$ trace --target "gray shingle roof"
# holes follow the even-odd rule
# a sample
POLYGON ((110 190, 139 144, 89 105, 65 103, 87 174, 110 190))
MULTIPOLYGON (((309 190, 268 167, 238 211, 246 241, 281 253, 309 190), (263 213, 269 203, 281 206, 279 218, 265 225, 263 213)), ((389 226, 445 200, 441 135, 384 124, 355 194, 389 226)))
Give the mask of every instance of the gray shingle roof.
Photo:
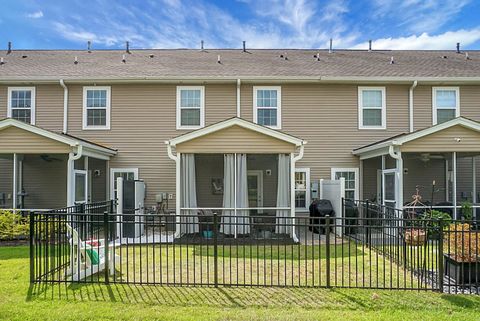
POLYGON ((0 51, 0 57, 4 57, 4 64, 0 66, 0 80, 17 79, 66 79, 155 78, 193 78, 197 77, 214 78, 263 77, 267 78, 314 77, 480 77, 480 51, 469 51, 467 60, 465 53, 457 53, 453 51, 381 51, 337 50, 332 53, 317 50, 265 49, 243 51, 231 49, 211 49, 203 51, 191 49, 147 49, 143 50, 131 50, 131 55, 122 50, 95 50, 91 52, 70 50, 15 50, 9 54, 4 51, 0 51), (78 56, 78 64, 74 64, 74 58, 78 56), (319 61, 314 57, 318 52, 320 57, 319 61), (126 63, 122 62, 122 57, 125 53, 126 63), (222 63, 216 62, 219 55, 222 63), (392 56, 395 63, 389 64, 392 56))

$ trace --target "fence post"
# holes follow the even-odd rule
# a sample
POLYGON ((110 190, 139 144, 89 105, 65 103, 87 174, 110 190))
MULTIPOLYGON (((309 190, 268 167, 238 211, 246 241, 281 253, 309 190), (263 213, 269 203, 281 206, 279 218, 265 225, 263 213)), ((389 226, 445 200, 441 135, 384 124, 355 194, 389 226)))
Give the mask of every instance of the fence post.
POLYGON ((109 240, 109 218, 108 211, 104 211, 104 243, 105 249, 104 247, 105 263, 105 284, 109 284, 109 272, 110 268, 109 263, 110 265, 109 240))
POLYGON ((326 220, 325 230, 326 242, 326 283, 327 288, 330 288, 330 217, 331 216, 327 215, 325 216, 326 220))
POLYGON ((366 241, 369 246, 370 244, 370 227, 371 221, 369 220, 370 218, 370 205, 369 200, 366 200, 365 206, 366 204, 366 210, 365 217, 367 218, 365 226, 366 226, 365 237, 366 235, 366 241))
POLYGON ((30 283, 34 283, 35 278, 34 271, 35 266, 34 263, 35 258, 34 257, 34 212, 30 212, 29 219, 29 245, 30 265, 30 283))
POLYGON ((218 285, 218 230, 218 217, 217 213, 213 213, 213 229, 214 249, 214 285, 217 289, 218 285))
POLYGON ((438 243, 438 251, 437 255, 438 259, 438 282, 439 288, 438 290, 443 293, 444 281, 444 269, 443 248, 444 235, 443 230, 443 220, 441 217, 438 221, 439 232, 438 243))

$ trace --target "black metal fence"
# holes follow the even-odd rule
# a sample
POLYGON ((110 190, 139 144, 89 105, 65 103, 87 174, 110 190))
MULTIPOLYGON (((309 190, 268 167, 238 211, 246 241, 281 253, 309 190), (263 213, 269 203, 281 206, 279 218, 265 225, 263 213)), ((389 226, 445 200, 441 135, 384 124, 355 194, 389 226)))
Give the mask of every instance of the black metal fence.
POLYGON ((259 219, 255 216, 224 216, 220 214, 204 215, 199 222, 198 215, 112 214, 111 207, 103 213, 61 212, 31 214, 31 282, 62 282, 150 284, 185 286, 227 286, 336 287, 443 291, 453 293, 479 293, 480 273, 479 253, 480 245, 480 234, 464 222, 449 223, 437 220, 396 218, 396 210, 363 202, 347 202, 343 204, 343 217, 301 218, 282 217, 269 220, 259 219))

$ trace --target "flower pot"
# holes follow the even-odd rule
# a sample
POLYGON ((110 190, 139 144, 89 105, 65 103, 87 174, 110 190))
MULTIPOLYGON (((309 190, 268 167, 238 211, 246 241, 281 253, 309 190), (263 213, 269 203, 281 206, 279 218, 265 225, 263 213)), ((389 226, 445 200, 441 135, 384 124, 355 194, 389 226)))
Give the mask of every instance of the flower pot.
POLYGON ((455 280, 455 283, 459 285, 474 284, 478 284, 480 281, 480 262, 459 262, 453 259, 450 255, 444 254, 444 274, 455 280))
POLYGON ((407 229, 405 232, 405 243, 409 245, 419 246, 424 245, 427 239, 427 234, 425 230, 421 229, 407 229))

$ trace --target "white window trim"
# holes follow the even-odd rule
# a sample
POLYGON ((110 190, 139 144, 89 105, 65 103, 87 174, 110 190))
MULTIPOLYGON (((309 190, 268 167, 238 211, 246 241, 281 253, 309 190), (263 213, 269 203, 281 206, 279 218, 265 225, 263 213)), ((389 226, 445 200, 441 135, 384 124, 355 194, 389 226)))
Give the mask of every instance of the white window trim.
MULTIPOLYGON (((437 109, 438 109, 436 105, 436 95, 437 91, 442 90, 450 90, 450 91, 454 90, 456 93, 456 108, 455 117, 459 117, 460 115, 460 87, 448 86, 446 87, 432 87, 432 124, 435 125, 437 124, 437 109)), ((438 108, 441 109, 453 109, 451 108, 438 108)))
MULTIPOLYGON (((306 190, 305 207, 295 207, 296 212, 305 212, 309 211, 309 206, 311 202, 311 197, 310 168, 295 168, 295 173, 300 172, 304 172, 306 177, 305 176, 306 182, 306 190)), ((295 189, 295 193, 297 191, 296 187, 295 189)))
POLYGON ((189 130, 203 128, 205 125, 205 86, 177 86, 176 101, 176 130, 189 130), (200 90, 200 126, 181 126, 181 90, 200 90))
MULTIPOLYGON (((331 168, 331 179, 334 180, 335 180, 335 174, 338 172, 354 172, 355 176, 355 200, 359 200, 359 168, 331 168)), ((346 186, 345 189, 346 190, 347 190, 346 186)))
MULTIPOLYGON (((363 86, 358 88, 358 123, 359 129, 368 129, 385 130, 387 125, 386 122, 386 87, 377 87, 363 86), (363 90, 380 90, 382 93, 382 105, 381 109, 382 119, 382 124, 379 126, 363 126, 363 109, 364 111, 363 102, 363 90)), ((368 109, 375 109, 370 107, 368 109)))
MULTIPOLYGON (((11 106, 12 91, 31 91, 31 108, 30 106, 31 113, 31 117, 30 124, 35 125, 36 106, 35 101, 36 103, 36 96, 35 87, 8 87, 8 100, 7 104, 8 108, 7 109, 7 116, 8 118, 12 118, 12 104, 11 106)), ((23 109, 21 108, 14 108, 17 109, 23 109)), ((25 109, 27 108, 22 108, 25 109)))
POLYGON ((139 172, 138 168, 110 168, 110 198, 113 199, 115 195, 114 194, 114 174, 117 173, 133 172, 134 174, 134 179, 137 180, 139 179, 139 172))
POLYGON ((110 130, 110 122, 111 100, 111 86, 83 86, 83 112, 82 130, 110 130), (87 125, 87 90, 106 90, 106 126, 97 126, 87 125))
MULTIPOLYGON (((274 129, 281 129, 281 119, 282 119, 281 115, 282 97, 281 90, 281 86, 254 86, 253 89, 253 119, 254 123, 258 124, 258 111, 259 107, 257 105, 257 91, 260 90, 276 90, 277 92, 277 126, 264 126, 274 129)), ((263 108, 265 107, 261 107, 259 108, 263 108)), ((264 108, 268 108, 270 107, 266 107, 264 108)))

